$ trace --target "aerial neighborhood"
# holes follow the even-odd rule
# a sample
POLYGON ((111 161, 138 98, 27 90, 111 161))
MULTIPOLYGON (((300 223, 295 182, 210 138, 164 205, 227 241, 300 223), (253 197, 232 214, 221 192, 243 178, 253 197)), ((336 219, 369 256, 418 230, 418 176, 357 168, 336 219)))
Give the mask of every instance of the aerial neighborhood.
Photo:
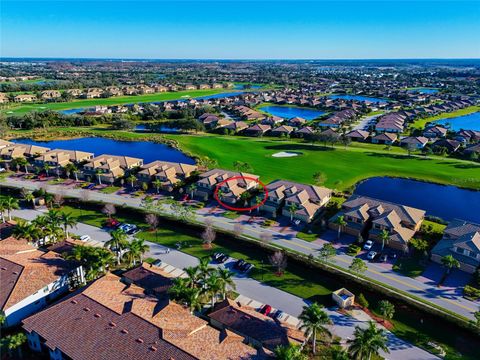
POLYGON ((0 68, 0 296, 2 331, 1 358, 57 359, 359 359, 478 359, 480 338, 480 71, 479 63, 447 62, 352 63, 313 61, 201 61, 37 60, 2 61, 0 68))

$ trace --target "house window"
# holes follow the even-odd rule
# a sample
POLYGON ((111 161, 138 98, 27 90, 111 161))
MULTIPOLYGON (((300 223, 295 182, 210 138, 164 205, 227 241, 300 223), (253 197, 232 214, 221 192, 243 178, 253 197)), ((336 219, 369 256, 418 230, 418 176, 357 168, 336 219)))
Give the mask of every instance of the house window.
POLYGON ((470 255, 470 251, 466 249, 464 249, 463 252, 464 255, 469 256, 470 255))

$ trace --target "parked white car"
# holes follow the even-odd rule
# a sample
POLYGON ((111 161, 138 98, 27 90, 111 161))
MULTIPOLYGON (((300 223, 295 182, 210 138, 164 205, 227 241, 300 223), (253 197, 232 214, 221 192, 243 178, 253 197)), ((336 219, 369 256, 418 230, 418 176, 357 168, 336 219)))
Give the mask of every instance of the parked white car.
POLYGON ((91 237, 88 235, 82 235, 80 238, 80 240, 86 242, 91 240, 91 237))
POLYGON ((370 251, 367 256, 367 257, 368 260, 372 260, 376 257, 377 253, 378 252, 372 251, 370 251))
POLYGON ((366 250, 370 250, 373 246, 373 242, 372 240, 368 240, 368 242, 367 240, 363 247, 365 251, 366 250))

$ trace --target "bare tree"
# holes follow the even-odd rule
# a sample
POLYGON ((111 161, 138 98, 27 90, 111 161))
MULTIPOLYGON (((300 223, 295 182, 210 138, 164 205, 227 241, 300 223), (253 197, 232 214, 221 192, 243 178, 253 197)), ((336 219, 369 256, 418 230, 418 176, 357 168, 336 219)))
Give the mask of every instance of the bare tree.
POLYGON ((280 251, 275 251, 270 257, 269 255, 269 260, 272 265, 272 266, 276 267, 277 271, 277 275, 282 275, 284 270, 287 266, 287 258, 284 252, 280 251))
POLYGON ((116 212, 116 210, 115 205, 111 204, 107 204, 103 207, 102 212, 110 219, 116 212))
POLYGON ((243 234, 245 228, 242 224, 238 223, 236 223, 233 228, 233 231, 236 236, 239 236, 243 234))
POLYGON ((55 206, 60 207, 64 202, 64 196, 60 193, 58 193, 54 195, 53 202, 55 206))
POLYGON ((150 225, 150 229, 153 231, 158 227, 159 221, 158 217, 154 214, 150 213, 148 214, 146 214, 145 219, 146 223, 150 225))
POLYGON ((207 225, 201 236, 205 245, 209 248, 211 248, 212 244, 216 237, 216 233, 212 226, 211 225, 207 225))
POLYGON ((268 243, 272 241, 272 234, 269 232, 265 232, 267 231, 260 233, 260 240, 265 243, 268 243))

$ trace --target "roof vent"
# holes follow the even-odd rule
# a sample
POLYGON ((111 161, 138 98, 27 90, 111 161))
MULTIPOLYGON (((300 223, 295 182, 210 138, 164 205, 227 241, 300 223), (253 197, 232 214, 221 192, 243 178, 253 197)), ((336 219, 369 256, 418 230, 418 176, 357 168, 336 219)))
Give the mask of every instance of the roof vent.
POLYGON ((78 301, 76 300, 71 300, 71 303, 74 304, 78 304, 78 301))
POLYGON ((101 314, 97 313, 96 314, 95 312, 94 317, 99 318, 101 318, 101 314))
POLYGON ((111 327, 116 327, 117 326, 116 323, 115 323, 111 321, 109 324, 111 327))
POLYGON ((16 271, 11 272, 15 275, 16 275, 20 274, 16 271))
POLYGON ((128 330, 127 329, 123 329, 120 331, 124 334, 128 334, 128 330))
POLYGON ((91 311, 90 310, 88 307, 84 307, 83 310, 87 312, 91 311))
POLYGON ((153 346, 151 346, 150 345, 149 350, 153 351, 157 351, 157 348, 153 346))
POLYGON ((143 339, 139 338, 138 338, 135 340, 139 343, 143 343, 145 341, 143 339))
POLYGON ((5 267, 1 267, 1 270, 7 270, 7 268, 5 267))

